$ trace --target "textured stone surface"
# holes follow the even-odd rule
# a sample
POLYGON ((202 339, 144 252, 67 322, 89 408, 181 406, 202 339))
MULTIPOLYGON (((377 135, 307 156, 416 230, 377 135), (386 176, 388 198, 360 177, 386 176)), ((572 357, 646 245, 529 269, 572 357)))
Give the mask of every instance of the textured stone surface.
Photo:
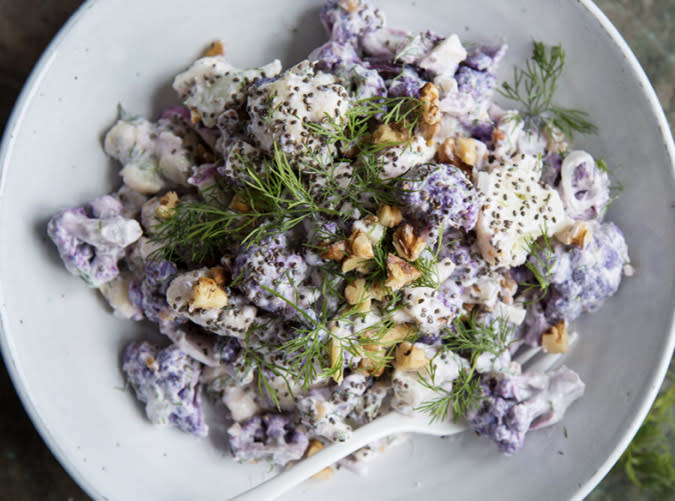
MULTIPOLYGON (((0 371, 0 395, 2 412, 0 416, 0 498, 19 500, 84 500, 88 498, 69 477, 47 449, 24 412, 4 367, 0 371)), ((48 43, 69 16, 82 2, 78 0, 0 0, 0 131, 4 128, 13 104, 29 72, 48 43)), ((635 52, 649 76, 666 111, 672 128, 675 124, 675 2, 671 0, 598 0, 598 5, 610 18, 635 52)), ((604 481, 592 496, 593 500, 616 499, 641 499, 634 489, 628 488, 624 477, 615 472, 604 481)))

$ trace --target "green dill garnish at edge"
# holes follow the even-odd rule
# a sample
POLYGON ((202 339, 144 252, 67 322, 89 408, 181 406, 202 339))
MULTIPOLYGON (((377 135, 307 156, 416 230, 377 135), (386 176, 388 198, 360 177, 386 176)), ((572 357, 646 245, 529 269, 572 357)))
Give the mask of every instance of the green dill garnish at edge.
POLYGON ((474 314, 465 319, 457 319, 454 323, 454 332, 450 329, 445 329, 442 338, 443 344, 441 349, 430 362, 425 375, 419 375, 419 382, 426 388, 435 392, 438 396, 424 402, 414 409, 428 414, 432 422, 448 419, 451 410, 455 421, 465 417, 472 407, 477 404, 482 396, 482 391, 480 387, 480 376, 477 371, 477 364, 479 356, 485 353, 491 353, 497 358, 507 349, 513 328, 505 319, 500 317, 488 324, 478 323, 474 314), (454 352, 469 359, 470 364, 468 368, 460 369, 458 376, 452 383, 452 389, 448 392, 436 379, 436 369, 435 358, 448 351, 454 352))
POLYGON ((585 111, 562 107, 553 103, 553 99, 565 62, 565 52, 560 45, 548 47, 542 42, 535 41, 532 56, 526 63, 525 68, 514 67, 513 83, 503 82, 499 91, 502 96, 522 104, 526 109, 515 118, 524 120, 528 128, 532 128, 540 131, 557 127, 571 140, 575 131, 584 134, 597 134, 597 128, 589 119, 589 115, 585 111))
POLYGON ((675 385, 671 385, 675 378, 675 373, 670 372, 666 381, 671 383, 670 388, 657 397, 647 417, 631 443, 620 459, 617 468, 622 468, 630 480, 638 487, 655 495, 662 495, 664 499, 675 492, 675 455, 673 441, 675 434, 675 385))

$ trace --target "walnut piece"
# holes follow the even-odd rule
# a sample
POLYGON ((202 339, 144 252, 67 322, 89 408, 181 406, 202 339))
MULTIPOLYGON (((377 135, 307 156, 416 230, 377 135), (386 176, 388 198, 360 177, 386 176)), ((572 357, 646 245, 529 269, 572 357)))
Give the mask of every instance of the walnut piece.
POLYGON ((403 341, 396 348, 393 366, 397 369, 405 371, 412 371, 421 369, 427 366, 429 362, 429 360, 422 349, 416 347, 409 342, 403 341))
POLYGON ((352 256, 347 258, 342 261, 341 268, 342 273, 346 273, 353 270, 356 270, 361 273, 366 273, 370 270, 369 260, 356 257, 352 256))
POLYGON ((162 196, 159 201, 159 204, 156 209, 155 214, 157 218, 161 220, 165 220, 169 218, 175 214, 175 209, 179 203, 179 199, 177 193, 174 191, 169 191, 162 196))
POLYGON ((548 353, 566 353, 569 349, 569 338, 566 321, 564 320, 549 328, 549 330, 542 335, 541 344, 544 351, 548 353))
POLYGON ((359 1, 357 0, 339 0, 338 5, 344 10, 351 14, 355 13, 358 10, 359 6, 359 1))
POLYGON ((455 141, 455 152, 458 158, 464 163, 469 166, 474 166, 478 163, 479 157, 478 159, 479 154, 480 142, 473 138, 463 137, 457 137, 455 141))
POLYGON ((422 110, 420 124, 420 128, 423 136, 429 146, 433 145, 433 139, 438 132, 441 120, 441 114, 439 106, 439 92, 437 87, 431 82, 427 82, 420 90, 419 97, 422 102, 422 110))
POLYGON ((346 255, 346 243, 342 241, 331 243, 324 243, 320 244, 321 250, 319 256, 323 259, 338 261, 342 261, 346 255))
POLYGON ((379 341, 381 345, 387 346, 391 346, 399 342, 404 340, 415 331, 415 327, 410 324, 396 324, 384 334, 379 341))
POLYGON ((239 212, 246 213, 251 212, 251 207, 237 194, 235 194, 232 199, 230 204, 230 208, 239 212))
POLYGON ((345 286, 344 294, 348 304, 354 306, 356 306, 355 311, 361 313, 365 313, 371 310, 371 306, 372 298, 366 289, 366 284, 365 279, 359 278, 350 283, 345 286))
POLYGON ((453 164, 456 162, 455 147, 455 137, 448 137, 439 147, 437 154, 438 162, 446 164, 453 164))
POLYGON ((384 285, 393 291, 398 290, 412 282, 421 276, 421 272, 411 264, 404 260, 390 253, 387 257, 386 263, 387 269, 387 279, 384 285))
POLYGON ((215 40, 217 41, 212 42, 204 53, 204 57, 208 57, 221 56, 225 54, 225 50, 223 41, 219 40, 215 40))
POLYGON ((400 208, 387 205, 381 205, 377 212, 377 216, 379 223, 388 228, 392 228, 398 225, 402 220, 402 213, 400 208))
POLYGON ((386 366, 385 361, 379 361, 380 358, 385 356, 386 351, 384 347, 376 344, 362 346, 362 349, 366 352, 370 353, 371 355, 364 353, 363 356, 359 362, 358 368, 374 377, 378 377, 382 375, 386 366))
POLYGON ((224 268, 220 267, 214 267, 208 270, 208 277, 212 278, 216 283, 220 287, 224 288, 226 281, 226 273, 224 268))
POLYGON ((395 231, 393 237, 393 244, 397 253, 402 257, 409 261, 413 261, 417 260, 423 251, 426 245, 425 240, 415 234, 413 227, 409 224, 404 224, 395 231))
POLYGON ((343 377, 343 350, 342 346, 339 341, 334 338, 330 339, 329 346, 331 365, 331 369, 339 368, 333 375, 332 378, 337 384, 341 384, 343 377))
POLYGON ((370 259, 374 257, 373 246, 367 234, 357 229, 349 238, 351 246, 351 254, 357 258, 366 259, 370 259))
MULTIPOLYGON (((324 448, 324 445, 318 440, 314 438, 310 442, 308 447, 306 451, 305 457, 310 457, 318 452, 324 448)), ((332 478, 334 472, 333 468, 329 466, 323 469, 317 473, 311 477, 317 479, 326 480, 332 478)))
POLYGON ((200 277, 193 286, 189 300, 188 308, 191 313, 196 309, 218 309, 228 305, 228 297, 225 291, 213 278, 205 277, 200 277))
POLYGON ((371 142, 378 145, 382 144, 386 145, 389 144, 394 145, 402 143, 409 139, 409 135, 405 129, 391 124, 380 124, 375 130, 372 135, 371 142))
POLYGON ((585 221, 577 221, 554 235, 562 243, 566 245, 574 245, 583 249, 589 244, 592 238, 592 233, 588 225, 585 221))

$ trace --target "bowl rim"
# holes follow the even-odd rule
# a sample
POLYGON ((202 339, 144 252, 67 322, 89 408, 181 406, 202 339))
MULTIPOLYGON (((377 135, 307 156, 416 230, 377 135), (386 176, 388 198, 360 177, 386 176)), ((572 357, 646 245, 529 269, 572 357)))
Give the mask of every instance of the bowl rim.
MULTIPOLYGON (((40 83, 49 70, 52 62, 64 40, 68 37, 75 26, 99 3, 108 0, 86 0, 69 18, 46 47, 25 82, 10 115, 0 142, 0 194, 4 193, 7 164, 13 149, 16 131, 20 128, 26 111, 40 83)), ((0 350, 9 375, 25 410, 42 439, 64 469, 85 492, 95 498, 100 499, 105 497, 84 475, 67 455, 51 432, 48 423, 43 420, 34 401, 23 383, 20 372, 14 361, 13 347, 6 333, 5 324, 5 307, 0 304, 0 350)), ((583 499, 595 488, 610 470, 630 443, 648 414, 662 384, 675 350, 675 306, 673 306, 667 343, 655 368, 638 410, 609 455, 589 479, 579 485, 572 499, 583 499)), ((670 165, 671 177, 675 180, 675 145, 668 121, 654 89, 639 61, 623 37, 609 19, 592 0, 578 0, 579 4, 595 19, 628 61, 632 75, 640 83, 653 115, 656 119, 670 165)), ((0 283, 0 300, 3 296, 2 283, 0 283)))

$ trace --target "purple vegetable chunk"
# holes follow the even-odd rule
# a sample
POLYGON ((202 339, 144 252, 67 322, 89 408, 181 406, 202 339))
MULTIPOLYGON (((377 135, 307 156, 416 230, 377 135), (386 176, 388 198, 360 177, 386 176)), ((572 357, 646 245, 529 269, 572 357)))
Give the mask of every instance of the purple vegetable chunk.
POLYGON ((322 23, 332 40, 342 43, 350 43, 356 45, 360 37, 367 33, 382 27, 384 23, 384 17, 380 10, 371 5, 367 0, 328 0, 321 8, 319 16, 322 23))
POLYGON ((203 419, 198 388, 200 365, 174 345, 161 349, 146 342, 133 342, 125 349, 122 368, 129 383, 135 390, 137 398, 146 404, 146 414, 153 424, 171 424, 186 432, 200 436, 207 436, 208 428, 203 419))
POLYGON ((291 461, 298 460, 304 455, 309 443, 306 433, 302 431, 290 420, 289 416, 278 414, 269 414, 262 416, 255 416, 242 423, 237 422, 228 429, 231 450, 235 459, 240 462, 267 460, 274 464, 284 465, 291 461))
POLYGON ((153 322, 166 321, 172 319, 175 315, 166 300, 166 291, 177 270, 176 266, 172 262, 165 260, 158 261, 148 261, 144 268, 143 278, 139 283, 135 282, 131 282, 129 288, 129 298, 131 303, 141 309, 147 319, 153 322))

